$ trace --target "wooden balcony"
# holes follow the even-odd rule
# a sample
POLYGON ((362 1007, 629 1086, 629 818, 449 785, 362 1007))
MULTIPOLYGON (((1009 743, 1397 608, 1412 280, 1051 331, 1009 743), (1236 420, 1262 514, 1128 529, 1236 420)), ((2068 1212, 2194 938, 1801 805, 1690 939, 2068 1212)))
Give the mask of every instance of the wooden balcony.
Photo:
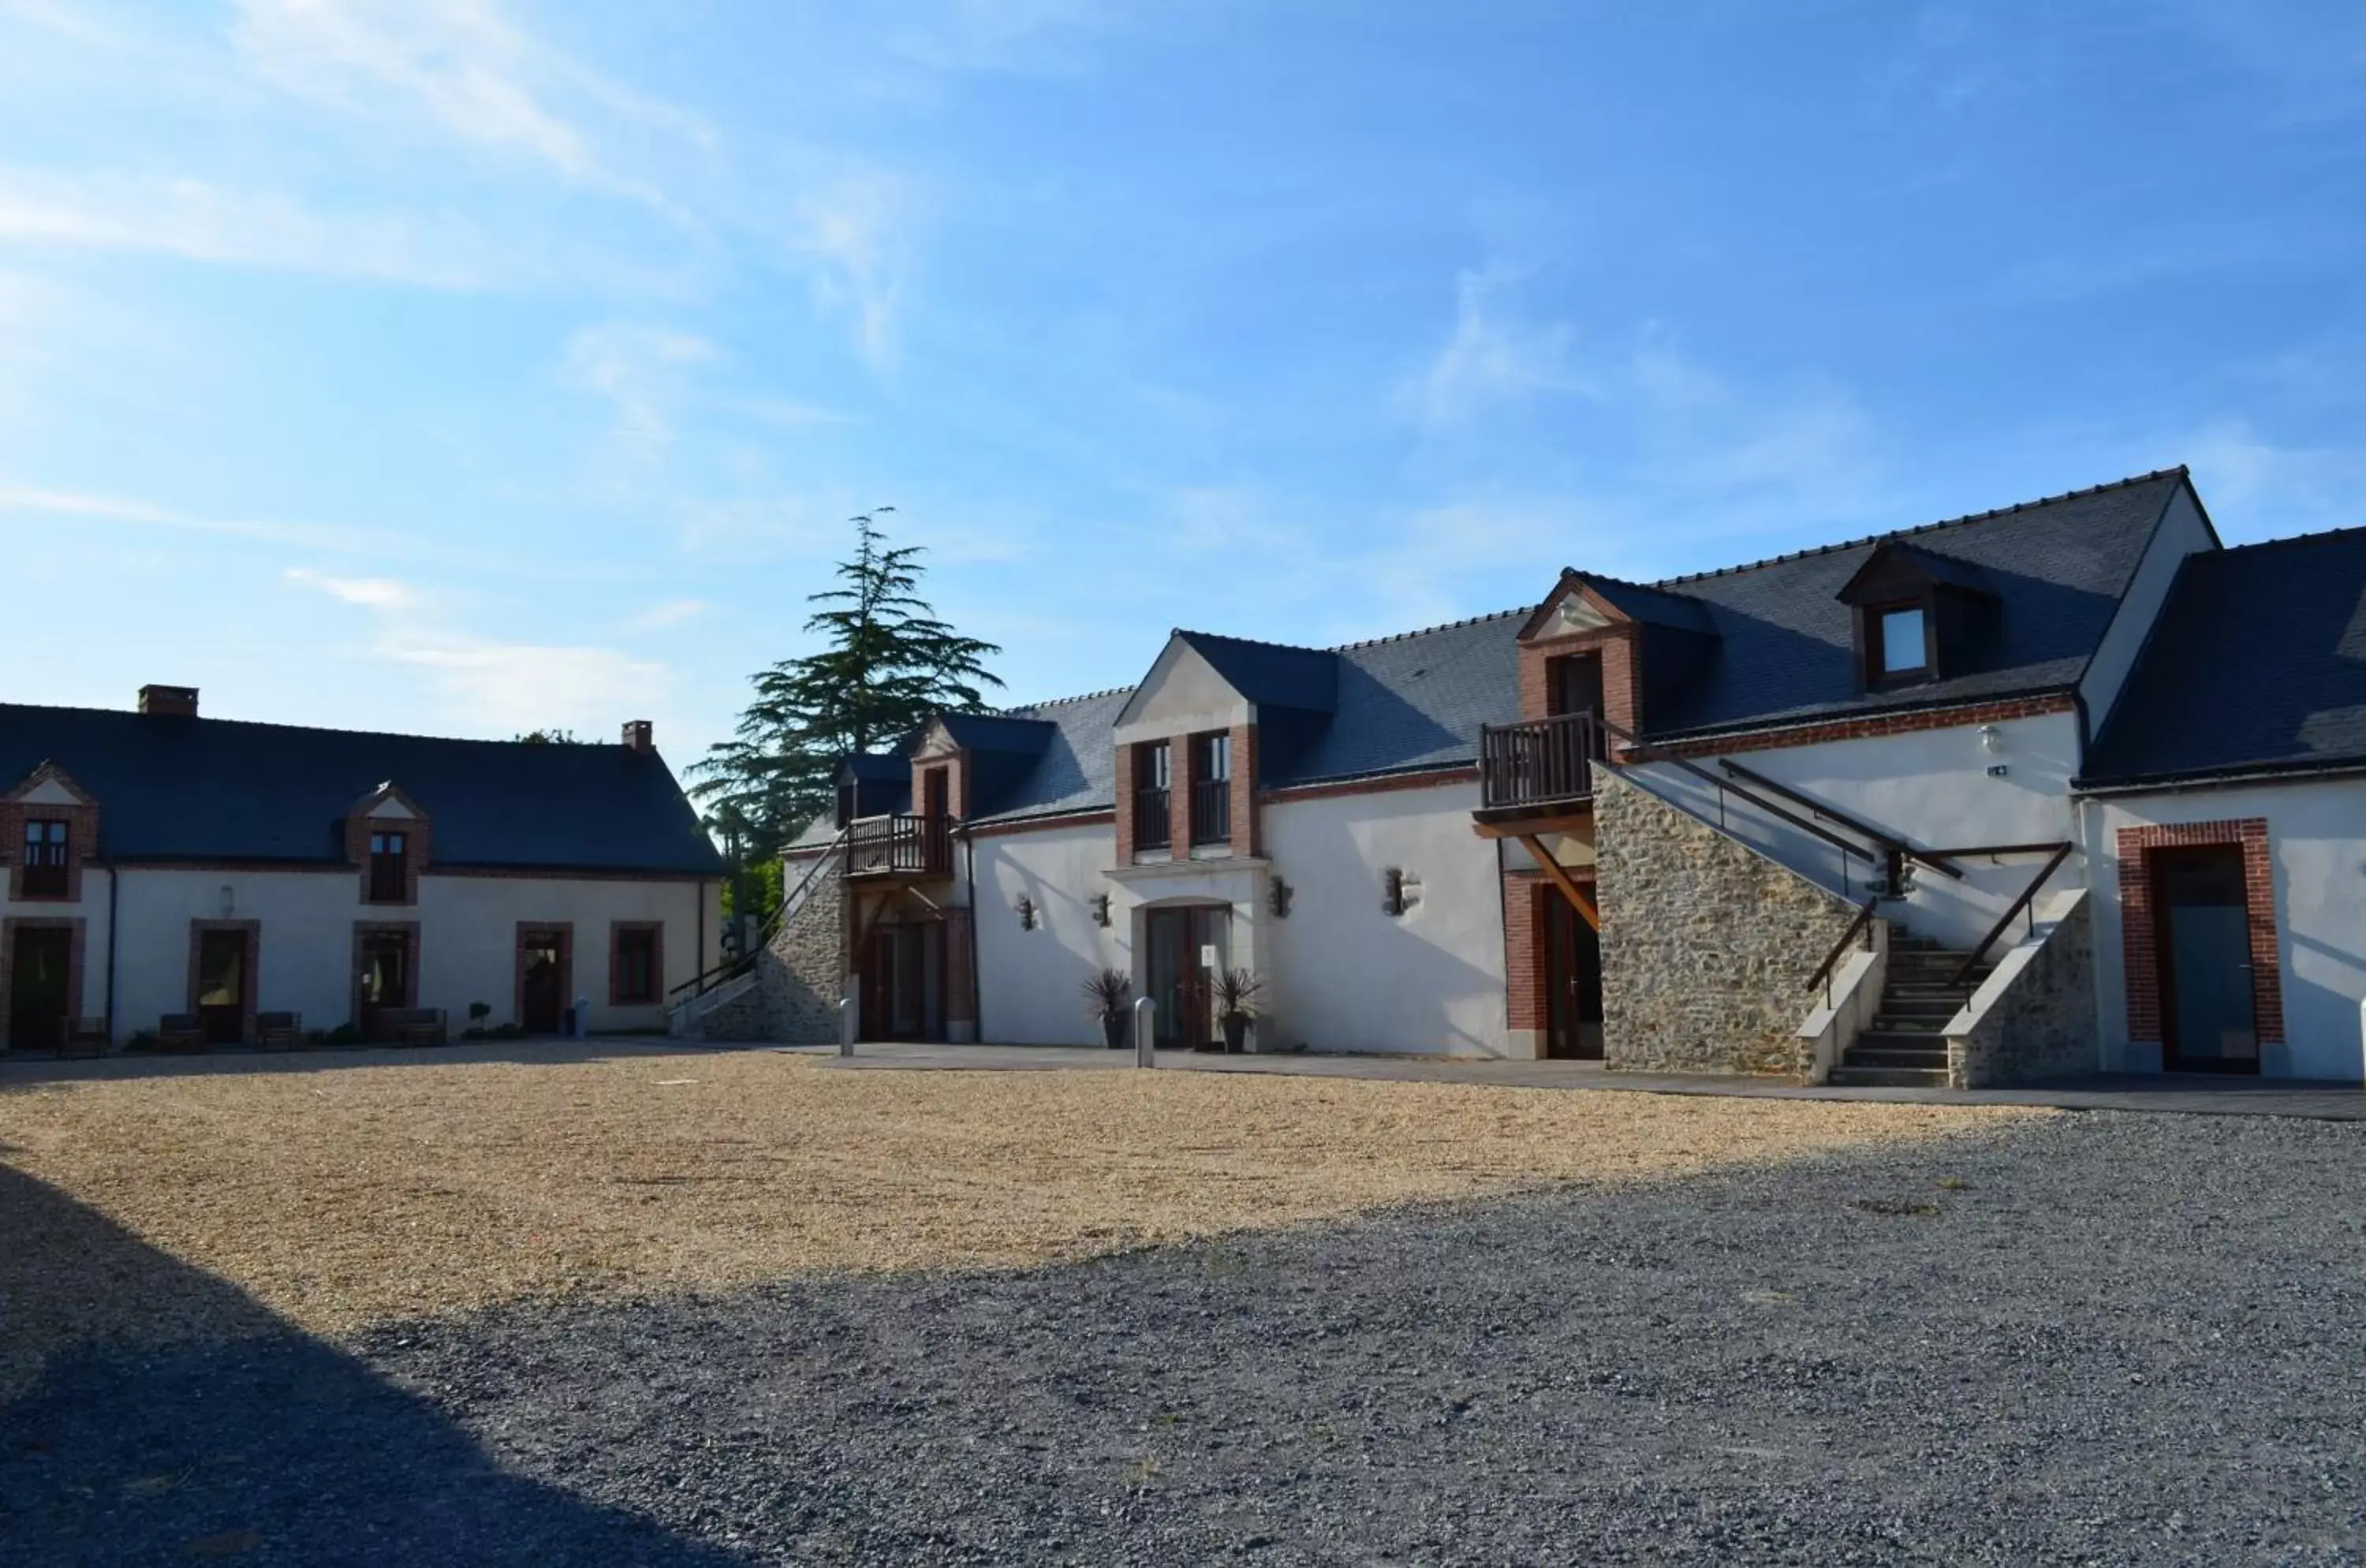
POLYGON ((843 861, 844 875, 850 878, 902 878, 917 880, 951 875, 952 864, 950 817, 893 815, 859 818, 848 825, 843 861))
POLYGON ((1591 762, 1606 759, 1606 733, 1592 713, 1581 713, 1508 725, 1482 727, 1481 739, 1482 817, 1493 818, 1568 812, 1583 808, 1592 799, 1591 762))

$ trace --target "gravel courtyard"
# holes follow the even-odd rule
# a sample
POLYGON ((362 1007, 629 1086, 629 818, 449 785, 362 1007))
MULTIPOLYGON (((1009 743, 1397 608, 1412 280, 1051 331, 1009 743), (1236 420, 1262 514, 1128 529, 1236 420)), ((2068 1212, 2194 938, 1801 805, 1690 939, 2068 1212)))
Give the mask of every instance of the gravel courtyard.
POLYGON ((588 1064, 198 1075, 0 1094, 0 1332, 44 1362, 0 1408, 0 1562, 2357 1562, 2366 1540, 2366 1127, 2236 1117, 2053 1115, 1144 1074, 844 1074, 757 1055, 588 1064), (782 1169, 751 1198, 661 1180, 652 1205, 594 1177, 695 1175, 704 1136, 743 1140, 782 1169), (352 1247, 404 1273, 381 1290, 352 1247))

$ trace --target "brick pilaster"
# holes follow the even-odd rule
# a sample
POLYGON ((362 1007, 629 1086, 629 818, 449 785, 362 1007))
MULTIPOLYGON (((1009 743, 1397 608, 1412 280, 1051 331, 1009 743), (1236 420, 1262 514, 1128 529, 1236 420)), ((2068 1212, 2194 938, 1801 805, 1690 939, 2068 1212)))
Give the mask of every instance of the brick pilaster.
POLYGON ((1114 766, 1116 864, 1122 866, 1132 863, 1135 851, 1136 765, 1137 745, 1127 744, 1115 747, 1114 766))
POLYGON ((1256 728, 1252 725, 1238 725, 1230 729, 1231 773, 1231 850, 1235 856, 1252 856, 1259 853, 1260 840, 1256 788, 1256 728))

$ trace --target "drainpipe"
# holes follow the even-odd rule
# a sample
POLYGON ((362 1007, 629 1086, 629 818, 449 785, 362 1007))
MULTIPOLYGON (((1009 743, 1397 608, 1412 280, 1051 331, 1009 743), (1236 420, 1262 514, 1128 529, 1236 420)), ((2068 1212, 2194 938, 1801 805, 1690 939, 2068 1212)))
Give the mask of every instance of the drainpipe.
POLYGON ((118 918, 118 870, 111 863, 107 868, 109 886, 106 998, 107 1043, 110 1052, 115 1048, 117 1032, 117 961, 118 918))
POLYGON ((984 1043, 983 1010, 983 979, 979 965, 979 940, 976 910, 974 837, 967 832, 964 825, 962 832, 964 852, 967 905, 971 913, 968 936, 973 994, 972 1002, 974 1043, 984 1043))
POLYGON ((697 932, 693 972, 694 976, 704 973, 709 966, 705 964, 704 942, 704 888, 707 882, 703 878, 694 883, 694 897, 696 929, 697 932))

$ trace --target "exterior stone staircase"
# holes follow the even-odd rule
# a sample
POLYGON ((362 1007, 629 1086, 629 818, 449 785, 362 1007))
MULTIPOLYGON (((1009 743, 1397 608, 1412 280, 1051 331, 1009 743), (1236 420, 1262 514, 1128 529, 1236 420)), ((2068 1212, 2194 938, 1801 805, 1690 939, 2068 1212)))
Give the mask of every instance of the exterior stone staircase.
POLYGON ((1932 941, 1895 932, 1890 942, 1883 998, 1871 1025, 1862 1032, 1830 1072, 1830 1084, 1849 1087, 1947 1087, 1949 1049, 1943 1030, 1985 978, 1992 965, 1980 964, 1959 985, 1953 980, 1968 954, 1942 949, 1932 941))

